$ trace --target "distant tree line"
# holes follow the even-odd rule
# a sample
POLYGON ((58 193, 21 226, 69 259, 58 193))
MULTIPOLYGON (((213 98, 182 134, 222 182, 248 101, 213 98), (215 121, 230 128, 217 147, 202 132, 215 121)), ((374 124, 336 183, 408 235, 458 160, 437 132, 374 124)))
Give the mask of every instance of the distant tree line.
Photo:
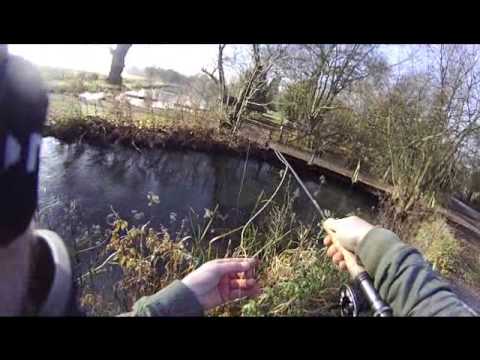
MULTIPOLYGON (((350 166, 360 167, 394 185, 399 212, 407 211, 419 200, 432 203, 453 191, 461 192, 472 201, 480 198, 478 169, 480 162, 480 45, 435 45, 409 46, 410 52, 405 64, 389 64, 378 45, 361 44, 301 44, 249 45, 247 57, 225 56, 226 44, 219 44, 216 65, 209 69, 203 67, 201 75, 188 77, 173 70, 167 70, 152 66, 142 70, 147 79, 183 86, 213 106, 220 116, 222 126, 230 129, 234 133, 240 129, 243 121, 253 113, 275 112, 281 118, 301 130, 293 142, 317 153, 342 149, 342 156, 350 166), (227 79, 226 72, 236 70, 236 75, 227 79)), ((125 55, 130 45, 119 45, 113 53, 111 78, 115 79, 119 69, 123 69, 125 55)))
POLYGON ((409 55, 402 64, 389 64, 378 45, 307 44, 269 45, 252 44, 246 64, 224 56, 226 45, 220 44, 217 65, 211 70, 202 70, 217 87, 221 115, 224 124, 234 132, 239 129, 251 110, 256 111, 259 105, 281 114, 284 120, 301 129, 297 138, 290 140, 296 145, 304 146, 318 153, 329 151, 339 152, 351 168, 358 167, 394 185, 394 201, 398 213, 408 212, 419 200, 432 205, 446 194, 461 192, 471 199, 480 199, 478 169, 480 161, 480 45, 458 45, 410 46, 409 55), (239 76, 229 82, 225 80, 224 70, 227 65, 242 69, 239 76))

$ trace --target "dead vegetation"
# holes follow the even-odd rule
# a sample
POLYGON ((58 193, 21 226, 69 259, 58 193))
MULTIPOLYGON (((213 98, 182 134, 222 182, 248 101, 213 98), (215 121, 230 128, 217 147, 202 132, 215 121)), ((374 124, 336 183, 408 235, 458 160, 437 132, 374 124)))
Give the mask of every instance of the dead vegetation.
MULTIPOLYGON (((150 295, 164 287, 174 280, 179 279, 205 262, 217 258, 227 256, 254 256, 259 258, 261 266, 258 270, 259 279, 265 290, 260 297, 250 300, 246 299, 234 302, 213 310, 207 315, 212 316, 339 316, 338 291, 346 276, 335 268, 321 247, 322 233, 317 224, 303 225, 291 212, 292 200, 288 194, 283 205, 274 203, 268 208, 265 218, 259 223, 248 225, 244 236, 239 240, 232 231, 225 235, 210 239, 206 236, 216 216, 216 209, 211 210, 206 218, 191 225, 198 230, 186 229, 171 235, 166 228, 154 229, 146 225, 131 225, 116 215, 112 227, 108 232, 109 238, 100 262, 102 267, 116 267, 121 269, 123 276, 114 286, 115 300, 108 300, 105 295, 95 290, 95 274, 85 277, 82 283, 81 305, 89 315, 116 315, 120 313, 130 311, 133 304, 140 296, 150 295)), ((257 204, 262 204, 265 200, 259 199, 257 204)))

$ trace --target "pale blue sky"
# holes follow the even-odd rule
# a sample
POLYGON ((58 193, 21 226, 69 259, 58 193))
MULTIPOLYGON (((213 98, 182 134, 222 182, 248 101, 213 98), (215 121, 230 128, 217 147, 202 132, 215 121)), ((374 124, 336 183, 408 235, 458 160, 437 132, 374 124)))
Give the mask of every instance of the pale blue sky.
MULTIPOLYGON (((111 45, 32 45, 24 44, 20 45, 10 44, 9 51, 13 54, 22 56, 37 65, 44 65, 79 70, 97 72, 105 74, 109 71, 111 59, 109 51, 111 45)), ((187 75, 193 75, 201 71, 202 66, 212 63, 215 59, 218 45, 133 45, 126 57, 126 66, 144 67, 153 65, 168 69, 173 69, 187 75)))
MULTIPOLYGON (((218 44, 195 44, 189 45, 185 44, 147 45, 132 45, 126 59, 126 67, 135 66, 142 68, 148 66, 157 66, 162 68, 175 70, 186 75, 193 75, 199 73, 202 67, 210 68, 214 65, 218 47, 218 44)), ((11 53, 22 56, 35 64, 79 70, 96 72, 107 74, 109 70, 111 58, 108 49, 113 45, 96 44, 76 45, 42 45, 38 44, 32 45, 23 44, 19 45, 12 44, 8 46, 11 53)), ((408 45, 382 45, 381 49, 392 63, 400 61, 405 56, 408 45)), ((230 55, 233 47, 227 46, 226 55, 230 55)))

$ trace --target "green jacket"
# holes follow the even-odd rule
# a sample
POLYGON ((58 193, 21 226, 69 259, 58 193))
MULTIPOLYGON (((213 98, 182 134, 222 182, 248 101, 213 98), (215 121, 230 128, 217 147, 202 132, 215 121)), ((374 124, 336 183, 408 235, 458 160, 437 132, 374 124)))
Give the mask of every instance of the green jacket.
POLYGON ((374 279, 374 285, 384 300, 391 306, 394 316, 476 316, 477 314, 456 295, 447 282, 438 275, 425 260, 420 252, 404 243, 391 231, 380 228, 374 228, 366 236, 359 246, 358 255, 370 276, 374 279))
MULTIPOLYGON (((393 232, 380 228, 375 228, 369 232, 360 245, 358 251, 358 255, 367 271, 374 280, 374 285, 384 300, 392 307, 394 316, 473 316, 478 315, 462 301, 453 291, 445 280, 441 279, 416 249, 403 243, 393 232)), ((203 316, 203 311, 194 294, 180 281, 176 281, 152 296, 142 298, 136 302, 131 313, 125 315, 142 316, 203 316)))
POLYGON ((180 281, 176 280, 166 287, 158 292, 150 296, 143 297, 134 304, 132 312, 121 315, 124 316, 145 316, 149 317, 158 316, 172 317, 187 316, 203 316, 203 308, 192 291, 180 281))

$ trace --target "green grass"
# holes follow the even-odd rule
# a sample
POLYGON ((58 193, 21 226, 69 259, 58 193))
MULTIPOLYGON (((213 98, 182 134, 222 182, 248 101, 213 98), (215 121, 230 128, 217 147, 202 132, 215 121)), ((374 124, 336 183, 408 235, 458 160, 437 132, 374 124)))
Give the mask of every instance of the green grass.
MULTIPOLYGON (((118 86, 112 85, 106 82, 106 76, 101 74, 89 72, 55 68, 48 67, 40 67, 40 71, 42 76, 51 92, 59 94, 71 94, 75 95, 84 92, 117 92, 121 89, 118 86)), ((122 90, 136 90, 150 85, 145 79, 139 78, 127 78, 129 77, 123 79, 122 90)))
POLYGON ((171 127, 204 127, 215 126, 216 122, 209 121, 209 114, 202 112, 188 112, 176 109, 164 110, 140 110, 136 109, 127 103, 117 101, 110 97, 98 104, 81 102, 77 97, 69 95, 54 95, 50 97, 48 123, 55 133, 55 129, 63 131, 81 126, 88 126, 92 117, 99 120, 109 127, 120 127, 125 126, 132 127, 142 130, 149 130, 156 131, 171 127))
POLYGON ((282 251, 270 259, 269 265, 264 271, 264 293, 257 298, 249 301, 242 306, 239 313, 243 316, 338 316, 338 309, 337 305, 339 285, 347 279, 335 269, 330 260, 326 255, 324 250, 320 250, 315 245, 305 247, 298 247, 282 251))
POLYGON ((281 125, 287 120, 284 115, 280 112, 276 111, 272 111, 270 110, 266 113, 266 117, 271 121, 279 125, 281 125))

